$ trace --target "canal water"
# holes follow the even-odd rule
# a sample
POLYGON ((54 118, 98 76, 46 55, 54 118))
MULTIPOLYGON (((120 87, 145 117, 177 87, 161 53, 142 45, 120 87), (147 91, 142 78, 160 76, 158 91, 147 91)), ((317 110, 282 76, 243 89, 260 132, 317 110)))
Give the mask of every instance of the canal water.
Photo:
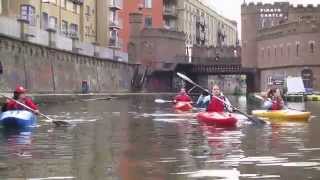
MULTIPOLYGON (((0 138, 0 179, 28 179, 32 180, 49 179, 109 180, 147 180, 224 179, 232 180, 241 179, 276 179, 291 180, 320 179, 320 121, 319 117, 313 117, 309 123, 283 123, 271 124, 260 127, 253 126, 245 120, 240 121, 237 128, 225 129, 202 126, 195 120, 193 113, 182 114, 174 112, 170 104, 158 104, 154 103, 155 96, 135 96, 128 98, 124 98, 107 101, 103 100, 71 102, 66 103, 41 105, 42 111, 53 118, 69 120, 74 125, 70 127, 55 127, 49 124, 39 122, 40 126, 36 128, 31 132, 7 132, 2 130, 0 138)), ((259 105, 256 101, 242 97, 232 97, 231 101, 241 109, 250 111, 259 105)), ((312 111, 314 116, 320 116, 320 103, 316 102, 288 104, 290 107, 312 111)))

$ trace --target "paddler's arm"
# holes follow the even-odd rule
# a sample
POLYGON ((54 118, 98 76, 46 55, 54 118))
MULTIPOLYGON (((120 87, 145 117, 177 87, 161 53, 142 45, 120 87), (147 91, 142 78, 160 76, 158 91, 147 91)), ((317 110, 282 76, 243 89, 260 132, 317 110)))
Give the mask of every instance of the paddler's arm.
POLYGON ((228 112, 232 112, 236 109, 232 108, 232 106, 228 98, 225 97, 225 104, 228 111, 228 112))

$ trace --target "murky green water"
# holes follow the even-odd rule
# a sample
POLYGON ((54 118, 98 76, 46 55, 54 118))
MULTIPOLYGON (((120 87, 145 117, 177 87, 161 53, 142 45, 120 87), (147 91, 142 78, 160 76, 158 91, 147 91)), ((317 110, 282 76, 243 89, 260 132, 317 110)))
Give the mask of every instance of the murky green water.
MULTIPOLYGON (((253 126, 244 121, 240 121, 238 127, 233 129, 222 129, 200 126, 191 114, 178 114, 173 111, 170 104, 155 104, 153 101, 155 97, 147 96, 137 96, 132 98, 107 101, 72 102, 63 104, 45 105, 41 107, 44 113, 48 114, 57 119, 67 119, 75 126, 57 128, 44 123, 32 132, 22 132, 18 133, 2 132, 0 138, 0 179, 68 179, 91 180, 145 180, 220 179, 278 179, 291 180, 320 179, 320 118, 314 118, 308 123, 287 123, 267 125, 261 128, 253 126)), ((256 103, 249 101, 244 97, 235 97, 231 100, 243 110, 256 108, 256 103)), ((295 108, 305 108, 313 112, 315 116, 319 116, 320 102, 310 102, 306 104, 289 104, 295 108)))

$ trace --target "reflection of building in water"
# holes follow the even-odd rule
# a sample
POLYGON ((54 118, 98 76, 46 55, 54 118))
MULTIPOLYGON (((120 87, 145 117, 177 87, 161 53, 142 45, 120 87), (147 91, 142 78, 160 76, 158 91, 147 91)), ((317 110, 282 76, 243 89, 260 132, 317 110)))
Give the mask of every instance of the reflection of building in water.
POLYGON ((263 89, 269 84, 274 82, 278 83, 282 82, 288 76, 303 76, 305 87, 320 90, 320 79, 313 78, 320 75, 320 61, 317 60, 320 55, 319 43, 320 41, 320 6, 306 5, 308 6, 299 5, 295 7, 287 2, 278 2, 273 4, 251 3, 242 5, 242 63, 243 67, 248 67, 257 68, 260 72, 261 80, 260 84, 263 89))

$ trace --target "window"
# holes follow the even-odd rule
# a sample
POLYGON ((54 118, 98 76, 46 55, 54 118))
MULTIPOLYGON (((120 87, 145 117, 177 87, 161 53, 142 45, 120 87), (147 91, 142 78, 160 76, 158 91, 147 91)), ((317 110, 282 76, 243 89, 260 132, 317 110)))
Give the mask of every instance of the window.
POLYGON ((42 26, 41 24, 42 28, 41 26, 42 29, 47 29, 49 24, 49 18, 48 13, 44 12, 42 14, 42 26))
POLYGON ((49 27, 53 29, 56 29, 57 25, 57 18, 52 16, 50 16, 49 19, 49 27))
POLYGON ((77 34, 78 32, 78 25, 76 24, 72 24, 74 23, 70 24, 70 32, 73 34, 77 34))
POLYGON ((67 8, 67 0, 61 0, 61 4, 63 8, 67 8))
POLYGON ((268 48, 268 52, 267 53, 269 58, 270 56, 270 48, 268 48))
POLYGON ((73 12, 76 13, 77 13, 77 4, 73 3, 73 12))
POLYGON ((144 0, 144 7, 147 8, 152 8, 152 0, 144 0))
POLYGON ((277 54, 277 49, 278 48, 274 47, 274 55, 276 58, 277 54))
POLYGON ((287 45, 287 54, 289 58, 290 55, 290 45, 287 45))
POLYGON ((296 43, 296 56, 300 56, 299 55, 300 44, 298 43, 296 43))
POLYGON ((310 53, 314 53, 314 44, 316 43, 313 42, 308 43, 310 44, 310 53))
POLYGON ((68 22, 63 20, 62 23, 61 29, 62 35, 63 33, 66 37, 68 34, 68 22))
POLYGON ((33 6, 29 5, 21 5, 20 18, 29 22, 29 24, 35 26, 36 24, 35 9, 33 6))
POLYGON ((3 74, 3 66, 0 60, 0 74, 3 74))
POLYGON ((87 5, 86 8, 86 13, 84 13, 88 16, 90 16, 90 6, 87 5))
POLYGON ((145 19, 145 27, 147 28, 151 28, 152 26, 152 17, 150 16, 146 16, 145 19))

